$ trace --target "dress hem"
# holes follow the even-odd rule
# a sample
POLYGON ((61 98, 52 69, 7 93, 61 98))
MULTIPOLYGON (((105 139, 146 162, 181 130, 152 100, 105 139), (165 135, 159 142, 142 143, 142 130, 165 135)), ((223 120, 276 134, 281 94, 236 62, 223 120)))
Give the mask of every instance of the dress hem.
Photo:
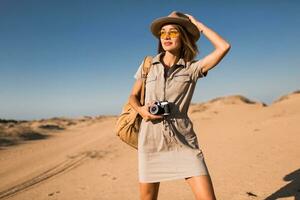
POLYGON ((157 182, 168 181, 182 179, 195 176, 200 176, 202 175, 207 176, 210 174, 208 173, 197 173, 193 175, 177 176, 179 177, 166 178, 158 180, 143 180, 139 179, 139 182, 144 183, 153 183, 157 182))

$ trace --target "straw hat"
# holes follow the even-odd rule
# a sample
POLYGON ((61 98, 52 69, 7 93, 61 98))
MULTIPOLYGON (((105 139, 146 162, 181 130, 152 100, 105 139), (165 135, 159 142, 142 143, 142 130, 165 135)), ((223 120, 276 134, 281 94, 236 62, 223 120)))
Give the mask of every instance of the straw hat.
POLYGON ((190 20, 186 15, 182 13, 177 11, 173 11, 172 13, 165 17, 158 18, 154 20, 151 24, 150 28, 153 35, 158 38, 160 37, 159 34, 161 27, 166 24, 172 23, 177 24, 182 26, 192 35, 196 42, 200 37, 200 33, 198 29, 190 20))

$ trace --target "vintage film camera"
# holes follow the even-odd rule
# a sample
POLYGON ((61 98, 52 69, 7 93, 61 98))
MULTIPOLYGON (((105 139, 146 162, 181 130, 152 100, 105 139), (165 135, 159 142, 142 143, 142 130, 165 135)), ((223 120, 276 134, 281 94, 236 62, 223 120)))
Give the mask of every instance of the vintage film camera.
POLYGON ((155 101, 154 104, 149 107, 149 111, 151 114, 158 115, 170 115, 170 109, 169 102, 167 101, 155 101))

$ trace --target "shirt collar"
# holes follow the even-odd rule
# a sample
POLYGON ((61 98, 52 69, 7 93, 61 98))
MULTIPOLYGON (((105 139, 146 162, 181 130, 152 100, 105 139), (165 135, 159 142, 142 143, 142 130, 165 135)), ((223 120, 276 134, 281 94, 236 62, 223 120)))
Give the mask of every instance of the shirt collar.
MULTIPOLYGON (((153 56, 152 63, 152 64, 156 64, 161 63, 160 61, 160 57, 166 52, 162 52, 158 54, 154 57, 153 56)), ((174 65, 180 66, 184 66, 185 68, 186 64, 183 58, 180 58, 176 64, 174 65)))

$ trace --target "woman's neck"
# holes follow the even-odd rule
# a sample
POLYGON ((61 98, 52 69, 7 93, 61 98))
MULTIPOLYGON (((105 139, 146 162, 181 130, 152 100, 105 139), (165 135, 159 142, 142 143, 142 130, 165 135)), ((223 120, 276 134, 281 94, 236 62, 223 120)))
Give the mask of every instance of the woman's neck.
POLYGON ((163 55, 163 56, 161 60, 166 67, 171 67, 176 63, 178 62, 179 58, 179 54, 171 53, 173 52, 166 51, 163 55))

